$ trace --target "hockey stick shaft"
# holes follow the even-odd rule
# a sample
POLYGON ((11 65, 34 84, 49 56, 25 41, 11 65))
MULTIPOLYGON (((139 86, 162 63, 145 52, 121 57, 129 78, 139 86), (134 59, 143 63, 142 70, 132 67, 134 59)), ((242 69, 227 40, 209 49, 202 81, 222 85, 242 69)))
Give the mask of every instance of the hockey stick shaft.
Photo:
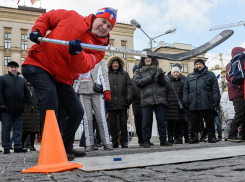
MULTIPOLYGON (((107 46, 102 46, 98 45, 88 44, 81 43, 80 45, 85 49, 89 49, 108 52, 115 53, 117 53, 131 55, 135 56, 148 57, 146 51, 140 51, 127 49, 111 47, 107 46)), ((56 39, 52 39, 40 37, 39 36, 38 41, 57 44, 69 46, 69 41, 58 40, 56 39)))

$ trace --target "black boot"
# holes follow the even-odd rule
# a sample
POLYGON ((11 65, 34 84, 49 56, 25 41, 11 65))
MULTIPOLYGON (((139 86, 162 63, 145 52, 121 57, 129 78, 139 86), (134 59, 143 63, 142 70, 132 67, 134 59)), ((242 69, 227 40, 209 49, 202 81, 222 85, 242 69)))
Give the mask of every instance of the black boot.
POLYGON ((128 148, 128 146, 126 142, 121 142, 121 147, 124 148, 128 148))
POLYGON ((215 139, 213 137, 213 132, 210 131, 208 134, 208 143, 216 143, 215 139))
POLYGON ((168 143, 174 144, 173 143, 173 135, 172 134, 168 134, 168 143))
POLYGON ((118 142, 112 142, 112 147, 114 148, 118 148, 118 142))
POLYGON ((198 138, 198 133, 196 132, 191 134, 191 138, 189 144, 194 144, 199 143, 198 138))
POLYGON ((206 139, 206 135, 204 135, 204 132, 201 136, 200 140, 198 141, 201 142, 207 142, 206 139))

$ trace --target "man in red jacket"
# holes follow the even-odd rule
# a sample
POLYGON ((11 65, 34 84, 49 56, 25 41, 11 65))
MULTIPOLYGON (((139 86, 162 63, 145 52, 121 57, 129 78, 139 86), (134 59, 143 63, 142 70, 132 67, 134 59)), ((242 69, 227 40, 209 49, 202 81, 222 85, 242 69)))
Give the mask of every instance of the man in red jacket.
MULTIPOLYGON (((229 78, 228 74, 230 69, 230 63, 228 63, 226 67, 226 79, 228 83, 228 92, 229 100, 233 102, 235 113, 234 119, 233 120, 230 126, 230 130, 228 139, 229 141, 238 142, 245 141, 245 134, 242 135, 242 139, 238 138, 237 136, 238 130, 238 126, 239 128, 240 124, 243 124, 242 130, 245 131, 245 110, 244 91, 244 85, 239 86, 237 85, 232 84, 232 83, 229 78)), ((240 52, 244 52, 245 50, 244 48, 240 47, 235 47, 234 49, 233 47, 231 54, 232 58, 237 54, 240 52)))
POLYGON ((55 110, 56 116, 58 116, 58 104, 60 104, 65 110, 68 117, 66 121, 62 136, 65 148, 68 156, 68 160, 72 160, 76 157, 84 156, 86 153, 82 151, 73 150, 73 145, 75 133, 83 117, 83 109, 80 101, 79 100, 72 87, 73 79, 76 73, 86 73, 92 69, 98 63, 103 59, 105 52, 93 50, 83 49, 80 45, 81 42, 90 44, 107 46, 109 43, 109 33, 114 27, 116 22, 117 10, 109 7, 98 10, 96 15, 92 14, 86 17, 81 16, 76 11, 57 10, 53 10, 43 14, 38 18, 34 25, 30 34, 30 40, 36 43, 29 49, 28 54, 22 66, 22 73, 27 80, 32 84, 39 100, 39 105, 41 125, 41 134, 44 124, 46 110, 55 110), (60 45, 41 42, 37 41, 39 37, 45 37, 49 38, 70 41, 69 47, 60 45), (46 36, 48 30, 52 31, 46 36))

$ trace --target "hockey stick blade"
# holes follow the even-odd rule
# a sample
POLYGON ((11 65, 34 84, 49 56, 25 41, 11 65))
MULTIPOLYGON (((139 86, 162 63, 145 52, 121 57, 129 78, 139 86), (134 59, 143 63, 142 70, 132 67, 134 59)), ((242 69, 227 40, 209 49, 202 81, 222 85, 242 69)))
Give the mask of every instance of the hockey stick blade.
MULTIPOLYGON (((195 57, 201 54, 210 50, 223 42, 229 38, 234 32, 231 30, 225 30, 218 35, 214 38, 205 44, 190 51, 176 54, 170 54, 158 53, 146 51, 140 51, 113 47, 96 45, 88 44, 81 43, 81 46, 85 49, 89 49, 114 53, 124 54, 136 56, 145 57, 154 57, 156 58, 169 60, 178 61, 184 60, 193 57, 195 57)), ((38 41, 42 41, 44 42, 57 44, 69 46, 69 41, 59 40, 40 37, 39 36, 38 41)))
POLYGON ((176 54, 168 54, 151 52, 147 52, 148 57, 153 57, 163 59, 176 61, 180 61, 185 60, 189 58, 195 57, 210 50, 223 42, 233 35, 234 31, 232 30, 225 30, 205 44, 190 51, 176 54))

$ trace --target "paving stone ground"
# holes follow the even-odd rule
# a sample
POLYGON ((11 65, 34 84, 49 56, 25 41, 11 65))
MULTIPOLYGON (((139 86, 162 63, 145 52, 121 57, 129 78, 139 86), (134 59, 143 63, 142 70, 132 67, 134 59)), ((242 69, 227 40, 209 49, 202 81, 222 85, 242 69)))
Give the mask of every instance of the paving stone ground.
MULTIPOLYGON (((74 182, 81 181, 119 181, 117 182, 126 181, 193 181, 209 181, 222 182, 226 181, 233 182, 231 181, 241 182, 245 181, 245 150, 244 152, 244 156, 238 156, 229 158, 214 160, 201 161, 186 163, 144 167, 142 168, 132 168, 121 170, 100 171, 92 172, 85 172, 78 169, 70 172, 69 171, 60 173, 52 173, 48 175, 44 174, 22 174, 21 171, 31 167, 37 165, 39 155, 39 151, 34 152, 30 152, 19 154, 12 153, 7 155, 0 153, 0 182, 11 181, 23 181, 27 182, 38 181, 49 181, 53 182, 64 181, 74 182)), ((137 145, 129 145, 128 149, 119 148, 112 151, 105 151, 100 147, 98 151, 94 151, 87 153, 86 157, 99 156, 109 156, 127 154, 136 154, 169 151, 176 151, 197 149, 204 148, 221 147, 245 145, 245 143, 236 143, 224 141, 214 144, 203 143, 190 145, 191 144, 176 145, 169 147, 160 147, 158 143, 148 149, 141 148, 137 145)), ((77 144, 74 148, 79 148, 77 144)))

